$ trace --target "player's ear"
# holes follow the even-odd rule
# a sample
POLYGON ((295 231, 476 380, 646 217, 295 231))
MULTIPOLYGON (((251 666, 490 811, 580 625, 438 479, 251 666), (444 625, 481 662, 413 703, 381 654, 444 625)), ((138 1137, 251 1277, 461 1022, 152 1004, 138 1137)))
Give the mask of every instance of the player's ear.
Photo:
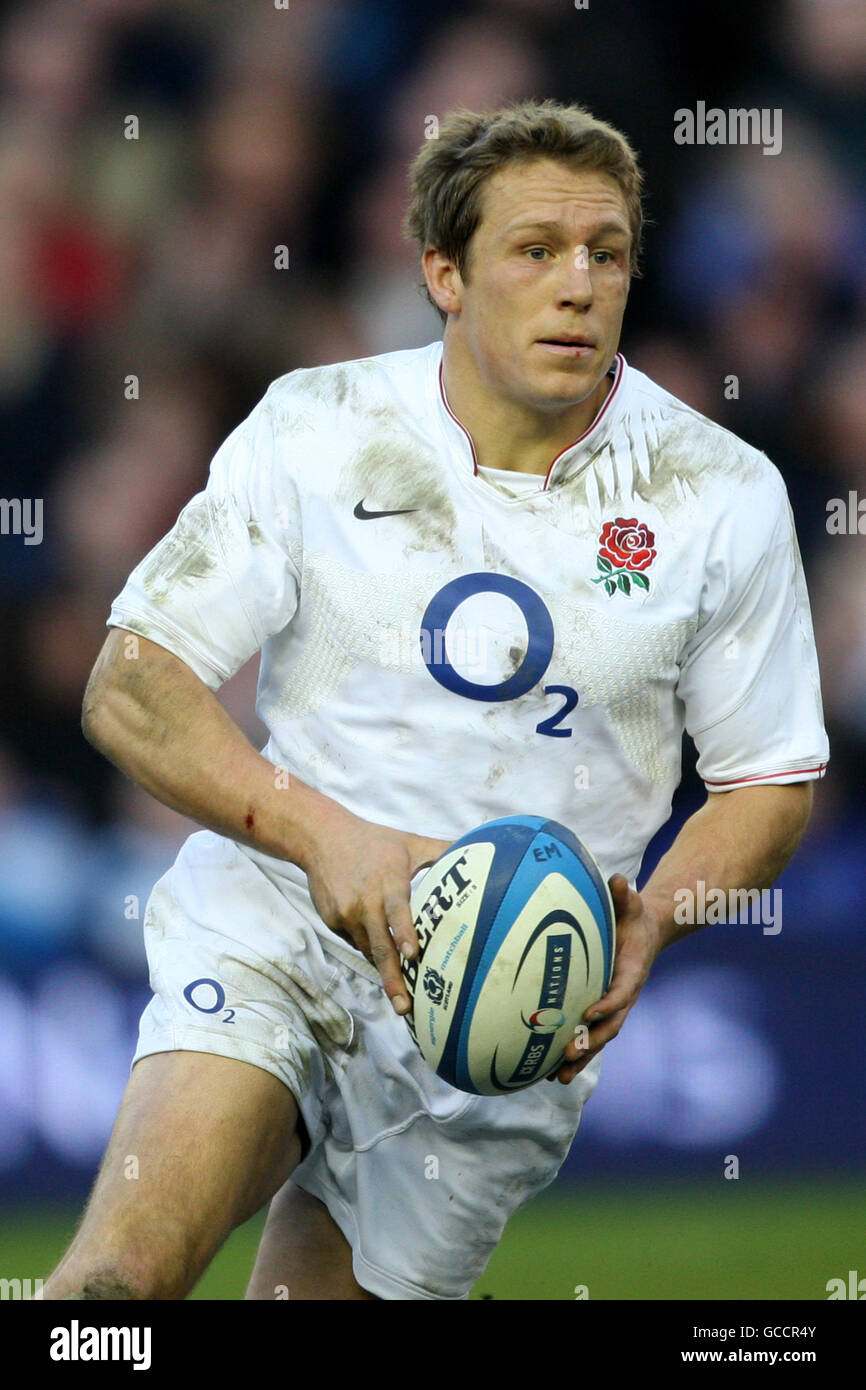
POLYGON ((428 247, 422 256, 422 266, 430 295, 436 305, 444 312, 449 314, 460 312, 463 287, 463 282, 459 270, 453 261, 436 248, 428 247))

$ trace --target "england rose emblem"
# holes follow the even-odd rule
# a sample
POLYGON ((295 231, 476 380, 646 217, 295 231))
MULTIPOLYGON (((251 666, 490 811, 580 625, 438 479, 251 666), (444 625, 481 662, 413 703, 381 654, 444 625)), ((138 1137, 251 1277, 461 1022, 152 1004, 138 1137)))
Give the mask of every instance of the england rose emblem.
POLYGON ((645 524, 635 518, 629 519, 618 517, 614 520, 605 522, 599 541, 597 564, 600 573, 591 582, 604 584, 607 595, 611 596, 618 590, 630 597, 632 584, 647 592, 651 586, 644 572, 656 558, 655 537, 645 524))

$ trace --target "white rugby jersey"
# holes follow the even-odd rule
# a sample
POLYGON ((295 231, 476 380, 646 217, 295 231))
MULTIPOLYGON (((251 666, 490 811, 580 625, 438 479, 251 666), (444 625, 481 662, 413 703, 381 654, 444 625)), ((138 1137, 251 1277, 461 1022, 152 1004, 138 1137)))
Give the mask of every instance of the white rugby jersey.
MULTIPOLYGON (((171 531, 135 569, 111 610, 109 623, 142 634, 177 655, 214 691, 261 648, 257 710, 270 735, 264 754, 362 818, 450 841, 487 819, 520 813, 548 816, 572 828, 597 856, 604 871, 635 878, 647 842, 669 816, 685 726, 698 746, 698 770, 710 791, 819 778, 828 756, 811 619, 786 489, 767 457, 675 398, 616 355, 609 394, 587 431, 553 460, 545 477, 479 473, 471 438, 449 408, 441 380, 442 342, 422 348, 293 372, 279 379, 215 454, 206 489, 190 501, 171 531)), ((297 878, 298 869, 267 859, 268 870, 297 878)))

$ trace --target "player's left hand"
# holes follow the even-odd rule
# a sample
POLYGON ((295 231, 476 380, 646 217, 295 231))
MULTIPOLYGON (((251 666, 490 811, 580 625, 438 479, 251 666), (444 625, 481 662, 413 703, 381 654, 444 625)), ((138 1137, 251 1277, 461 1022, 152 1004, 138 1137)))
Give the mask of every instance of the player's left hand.
POLYGON ((616 874, 609 881, 616 917, 616 958, 614 972, 609 989, 601 999, 587 1009, 583 1017, 588 1029, 567 1046, 559 1070, 548 1079, 568 1084, 620 1030, 629 1011, 635 1002, 649 974, 651 967, 663 944, 658 920, 635 890, 631 889, 624 875, 616 874))

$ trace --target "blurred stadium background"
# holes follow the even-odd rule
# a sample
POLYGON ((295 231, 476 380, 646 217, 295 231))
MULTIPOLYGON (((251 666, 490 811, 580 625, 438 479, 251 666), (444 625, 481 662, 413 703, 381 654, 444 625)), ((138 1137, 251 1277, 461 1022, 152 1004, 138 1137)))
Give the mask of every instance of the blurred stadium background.
MULTIPOLYGON (((148 892, 192 827, 120 777, 79 736, 79 703, 111 602, 129 571, 203 483, 212 450, 277 376, 291 369, 423 344, 440 335, 438 321, 418 290, 414 250, 400 237, 406 166, 434 115, 529 96, 579 101, 626 132, 642 156, 650 197, 644 277, 634 284, 623 345, 627 359, 691 404, 768 452, 788 480, 812 598, 833 756, 807 839, 783 880, 783 931, 773 936, 750 924, 711 927, 664 956, 622 1035, 606 1052, 603 1078, 553 1195, 520 1213, 474 1296, 567 1299, 583 1284, 592 1298, 824 1298, 828 1279, 866 1270, 863 905, 866 894, 866 539, 827 533, 827 500, 866 494, 866 11, 861 0, 730 0, 696 16, 691 0, 494 0, 413 6, 394 0, 269 0, 217 5, 200 0, 41 0, 3 7, 0 38, 0 497, 45 499, 43 543, 0 535, 0 1275, 44 1276, 68 1240, 114 1119, 147 989, 140 920, 148 892), (673 112, 706 105, 781 108, 784 148, 677 146, 673 112), (288 247, 289 268, 275 268, 275 246, 288 247)), ((194 1296, 240 1298, 261 1218, 234 1236, 194 1296)), ((257 740, 252 665, 222 691, 232 715, 257 740)), ((683 789, 647 865, 702 796, 687 749, 683 789)))

